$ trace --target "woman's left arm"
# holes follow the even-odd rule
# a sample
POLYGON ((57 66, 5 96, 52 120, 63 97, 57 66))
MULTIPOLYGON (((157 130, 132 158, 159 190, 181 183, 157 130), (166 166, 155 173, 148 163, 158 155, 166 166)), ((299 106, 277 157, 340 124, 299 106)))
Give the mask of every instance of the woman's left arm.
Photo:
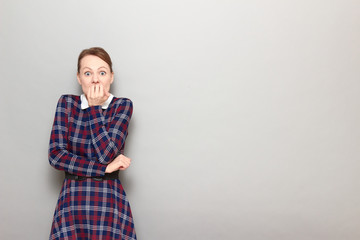
POLYGON ((108 164, 117 156, 125 142, 128 132, 127 132, 129 123, 132 115, 133 107, 131 100, 122 97, 120 105, 116 109, 116 113, 114 118, 110 124, 109 130, 107 131, 105 126, 106 122, 102 112, 101 106, 92 106, 87 109, 89 116, 89 122, 92 140, 92 143, 96 151, 98 157, 98 161, 103 164, 108 164))

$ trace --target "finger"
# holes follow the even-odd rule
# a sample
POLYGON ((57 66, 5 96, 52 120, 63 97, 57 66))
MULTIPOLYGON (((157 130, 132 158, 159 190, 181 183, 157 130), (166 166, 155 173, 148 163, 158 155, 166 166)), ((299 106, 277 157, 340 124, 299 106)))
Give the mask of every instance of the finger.
POLYGON ((90 98, 91 94, 91 87, 89 87, 87 93, 86 92, 87 98, 90 98))
POLYGON ((124 155, 122 153, 120 156, 119 154, 119 159, 123 160, 122 161, 128 158, 124 155))
POLYGON ((122 160, 120 164, 121 167, 126 167, 130 164, 125 160, 122 160))
POLYGON ((125 168, 127 168, 131 165, 129 164, 124 165, 125 168))
POLYGON ((130 164, 129 158, 128 160, 127 158, 123 160, 124 167, 125 166, 129 166, 130 164))
POLYGON ((104 98, 104 96, 106 96, 104 92, 104 86, 101 84, 99 84, 99 96, 100 98, 104 98))
POLYGON ((95 93, 94 91, 95 95, 94 97, 96 97, 96 99, 99 95, 99 86, 97 83, 95 86, 95 93))
POLYGON ((91 96, 90 94, 91 98, 95 98, 95 91, 96 85, 92 85, 94 86, 91 86, 91 96))
POLYGON ((98 95, 101 96, 102 96, 103 92, 102 91, 102 85, 100 82, 98 85, 98 95))
POLYGON ((128 168, 130 166, 126 164, 124 164, 118 168, 120 169, 118 170, 124 170, 128 168))
POLYGON ((129 158, 125 158, 123 162, 128 165, 130 165, 130 159, 129 158))
POLYGON ((129 163, 125 163, 123 166, 123 167, 127 168, 131 165, 129 163))

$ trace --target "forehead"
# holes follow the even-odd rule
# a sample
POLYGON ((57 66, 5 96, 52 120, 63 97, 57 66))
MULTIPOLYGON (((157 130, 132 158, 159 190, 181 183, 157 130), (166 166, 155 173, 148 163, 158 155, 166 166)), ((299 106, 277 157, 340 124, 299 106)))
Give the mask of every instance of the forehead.
POLYGON ((110 69, 109 65, 103 60, 100 58, 94 55, 88 55, 84 57, 83 57, 80 62, 81 69, 84 68, 97 69, 101 67, 104 67, 110 69))

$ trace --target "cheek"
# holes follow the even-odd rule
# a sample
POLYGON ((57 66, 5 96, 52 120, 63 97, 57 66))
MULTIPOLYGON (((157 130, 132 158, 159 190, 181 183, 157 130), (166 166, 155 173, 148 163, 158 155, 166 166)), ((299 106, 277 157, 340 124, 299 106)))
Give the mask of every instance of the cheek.
POLYGON ((102 83, 104 87, 109 88, 111 84, 111 78, 106 78, 108 79, 104 79, 104 81, 102 83))
POLYGON ((84 86, 90 85, 89 84, 89 80, 85 78, 81 77, 79 80, 81 85, 84 86))
POLYGON ((82 89, 84 94, 87 94, 89 89, 89 86, 82 85, 82 89))
POLYGON ((88 90, 91 86, 91 83, 90 82, 83 79, 81 81, 81 87, 84 93, 88 92, 88 90))
POLYGON ((108 92, 110 91, 110 83, 106 83, 108 84, 104 85, 104 89, 108 92))
POLYGON ((82 86, 83 89, 88 89, 90 86, 91 85, 87 83, 83 83, 82 86))

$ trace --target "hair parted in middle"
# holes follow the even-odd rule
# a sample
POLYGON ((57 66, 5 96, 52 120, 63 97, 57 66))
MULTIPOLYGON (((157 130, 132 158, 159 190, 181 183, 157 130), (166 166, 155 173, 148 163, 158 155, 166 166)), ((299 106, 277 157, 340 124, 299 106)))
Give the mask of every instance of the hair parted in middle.
POLYGON ((89 55, 93 55, 98 57, 104 61, 109 65, 111 73, 112 72, 113 72, 112 66, 112 62, 110 56, 103 48, 99 47, 91 47, 93 48, 83 49, 78 58, 77 70, 79 74, 80 72, 81 65, 80 63, 82 58, 89 55))

